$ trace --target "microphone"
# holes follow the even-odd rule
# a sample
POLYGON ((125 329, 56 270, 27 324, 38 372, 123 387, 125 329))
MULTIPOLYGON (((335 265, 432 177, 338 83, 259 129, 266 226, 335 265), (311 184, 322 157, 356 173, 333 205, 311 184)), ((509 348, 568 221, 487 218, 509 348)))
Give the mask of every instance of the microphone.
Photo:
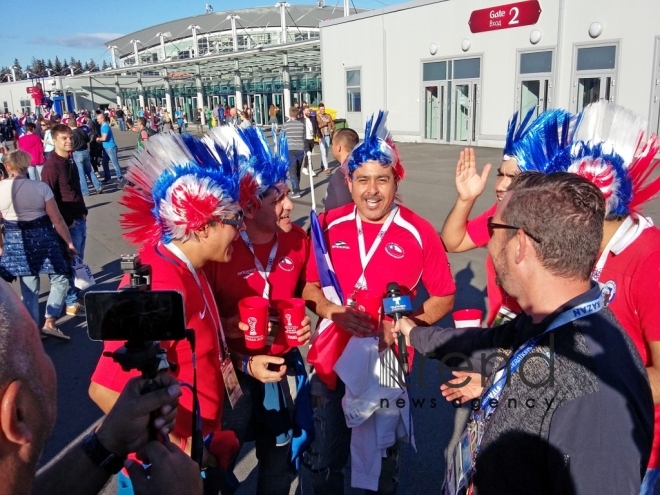
MULTIPOLYGON (((409 314, 412 310, 412 304, 409 296, 401 296, 401 292, 399 284, 395 282, 391 282, 386 286, 387 297, 383 299, 383 305, 384 313, 392 317, 395 322, 401 319, 405 314, 409 314)), ((399 333, 398 337, 399 357, 405 375, 409 373, 408 358, 408 354, 403 333, 399 333)))

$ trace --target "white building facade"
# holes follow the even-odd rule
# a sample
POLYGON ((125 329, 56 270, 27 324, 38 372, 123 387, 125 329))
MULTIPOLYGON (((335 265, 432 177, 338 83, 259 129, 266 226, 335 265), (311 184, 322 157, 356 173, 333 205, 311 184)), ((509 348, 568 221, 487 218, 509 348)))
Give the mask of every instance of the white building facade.
POLYGON ((535 107, 535 115, 548 108, 560 107, 576 112, 591 102, 606 99, 626 107, 648 119, 650 132, 658 132, 660 121, 660 4, 657 0, 534 0, 505 4, 490 0, 417 0, 409 3, 324 22, 321 26, 321 60, 324 104, 338 110, 338 116, 347 118, 349 126, 360 131, 369 115, 381 109, 389 111, 388 123, 395 140, 411 142, 429 142, 502 147, 508 120, 515 110, 524 113, 535 107))

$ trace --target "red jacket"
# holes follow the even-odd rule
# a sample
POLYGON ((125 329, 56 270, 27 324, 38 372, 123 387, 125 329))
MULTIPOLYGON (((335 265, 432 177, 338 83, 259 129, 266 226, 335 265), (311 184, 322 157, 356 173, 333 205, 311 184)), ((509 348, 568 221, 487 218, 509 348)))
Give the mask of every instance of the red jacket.
POLYGON ((31 158, 31 166, 42 165, 45 161, 44 150, 41 138, 35 134, 23 134, 18 140, 18 148, 30 154, 31 158))

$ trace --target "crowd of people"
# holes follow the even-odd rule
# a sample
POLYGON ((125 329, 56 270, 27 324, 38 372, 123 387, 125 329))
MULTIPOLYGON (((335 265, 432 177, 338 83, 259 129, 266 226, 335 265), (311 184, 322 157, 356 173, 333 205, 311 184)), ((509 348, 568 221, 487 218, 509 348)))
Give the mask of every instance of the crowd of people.
MULTIPOLYGON (((609 102, 598 102, 576 115, 560 109, 512 117, 495 184, 495 205, 477 216, 471 213, 476 200, 484 192, 491 166, 478 170, 474 149, 461 151, 456 170, 457 199, 439 236, 430 222, 400 203, 398 192, 406 171, 381 111, 368 120, 362 141, 354 129, 336 129, 325 108, 293 107, 279 133, 273 125, 272 146, 261 128, 250 125, 250 110, 198 109, 210 128, 201 138, 185 133, 186 117, 180 108, 160 124, 148 110, 136 117, 137 149, 126 170, 121 222, 126 240, 136 246, 141 261, 152 266, 151 288, 182 293, 187 327, 195 331, 194 347, 189 340, 160 342, 176 373, 159 375, 160 390, 141 396, 138 372, 127 372, 108 355, 122 344, 106 341, 89 386, 89 395, 107 416, 99 428, 35 479, 33 493, 96 493, 112 473, 135 493, 233 494, 240 485, 233 473, 242 444, 255 441, 258 494, 288 494, 299 471, 306 470, 316 495, 344 493, 346 465, 350 462, 350 485, 370 493, 395 494, 399 490, 400 445, 424 441, 424 427, 413 428, 409 392, 401 371, 414 363, 414 351, 451 365, 454 377, 438 381, 443 397, 471 409, 461 439, 448 451, 442 494, 653 494, 660 488, 660 376, 659 296, 660 232, 642 212, 643 205, 660 193, 660 180, 653 175, 660 143, 657 135, 646 136, 646 121, 609 102), (485 328, 440 328, 435 324, 452 311, 456 287, 446 253, 466 251, 486 246, 488 311, 485 328), (295 198, 300 196, 299 173, 314 174, 310 153, 318 138, 324 170, 329 174, 328 151, 341 165, 330 181, 323 214, 311 214, 308 233, 291 221, 295 198), (251 345, 257 321, 240 313, 248 297, 268 306, 267 335, 261 348, 251 345), (393 282, 418 305, 406 315, 385 315, 381 302, 393 282), (286 335, 292 320, 280 321, 278 307, 300 299, 320 320, 313 330, 308 314, 286 335), (189 458, 200 429, 203 440, 202 475, 189 458), (179 386, 196 383, 198 402, 179 386), (161 433, 162 443, 147 435, 149 422, 161 433), (312 344, 305 359, 298 347, 312 344)), ((106 174, 110 160, 121 178, 110 121, 129 117, 97 112, 91 139, 74 116, 48 127, 52 149, 40 168, 37 138, 4 156, 9 178, 0 182, 0 209, 5 225, 0 274, 6 281, 19 277, 24 309, 4 282, 0 287, 0 401, 1 457, 28 494, 36 461, 54 421, 53 371, 36 335, 67 338, 55 325, 64 305, 68 314, 85 314, 70 269, 72 257, 84 257, 86 225, 83 183, 87 169, 86 141, 101 143, 106 174), (43 272, 52 279, 44 324, 39 323, 39 277, 43 272), (47 414, 29 412, 38 402, 47 414)), ((36 125, 26 126, 25 137, 36 136, 36 125)))

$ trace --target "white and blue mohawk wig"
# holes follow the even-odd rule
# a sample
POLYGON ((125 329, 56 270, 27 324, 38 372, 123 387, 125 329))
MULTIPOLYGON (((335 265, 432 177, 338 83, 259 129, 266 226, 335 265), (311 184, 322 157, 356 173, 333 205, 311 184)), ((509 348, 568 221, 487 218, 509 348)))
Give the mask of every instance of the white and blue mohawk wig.
POLYGON ((609 218, 624 216, 641 210, 641 206, 660 192, 660 178, 647 181, 659 163, 653 159, 660 148, 656 134, 644 141, 646 121, 629 110, 606 101, 600 101, 587 106, 578 118, 567 116, 547 119, 542 130, 519 145, 514 153, 522 170, 536 170, 544 173, 559 172, 570 172, 584 177, 600 189, 606 200, 606 211, 609 218))
POLYGON ((289 164, 288 142, 285 133, 273 134, 273 140, 276 146, 272 150, 264 133, 260 128, 252 127, 245 129, 238 129, 231 126, 221 126, 212 129, 202 140, 211 146, 215 145, 223 149, 231 162, 233 167, 239 173, 240 189, 239 200, 242 206, 252 203, 256 206, 260 204, 262 196, 271 188, 286 181, 289 164))
POLYGON ((237 212, 238 191, 238 176, 227 156, 221 148, 209 145, 190 135, 161 134, 152 136, 145 144, 145 149, 137 153, 130 159, 127 174, 128 183, 120 203, 129 210, 122 214, 120 222, 126 231, 124 235, 129 243, 153 245, 160 241, 168 243, 174 240, 184 241, 196 238, 195 231, 200 229, 226 211, 237 212))
POLYGON ((364 140, 353 149, 346 162, 344 173, 352 179, 355 170, 368 161, 374 161, 379 163, 383 166, 392 166, 394 176, 397 182, 403 179, 405 174, 397 149, 386 126, 387 111, 379 111, 374 121, 373 114, 366 123, 364 140))

